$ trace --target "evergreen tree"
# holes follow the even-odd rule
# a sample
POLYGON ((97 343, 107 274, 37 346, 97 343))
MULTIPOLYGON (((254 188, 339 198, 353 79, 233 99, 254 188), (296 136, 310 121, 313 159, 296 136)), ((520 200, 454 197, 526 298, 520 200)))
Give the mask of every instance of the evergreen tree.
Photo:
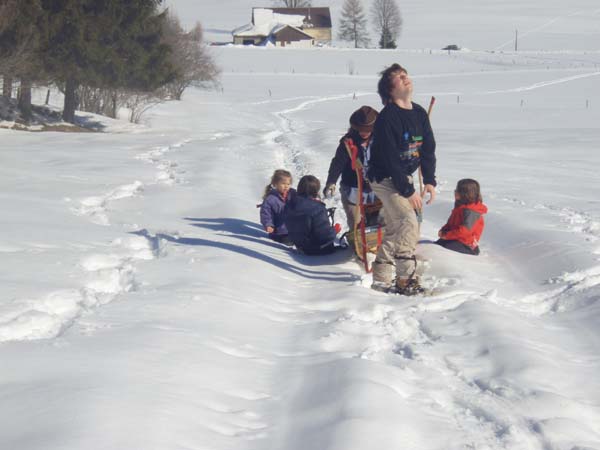
POLYGON ((384 29, 381 33, 381 36, 379 42, 379 47, 383 49, 393 49, 397 48, 395 41, 390 32, 388 29, 384 29))
POLYGON ((0 0, 0 74, 4 77, 12 75, 11 72, 13 60, 17 52, 15 44, 16 36, 16 31, 15 22, 18 16, 18 9, 19 11, 17 0, 0 0))
POLYGON ((78 103, 76 93, 80 85, 108 88, 124 88, 142 91, 150 91, 171 80, 177 74, 169 59, 169 47, 161 41, 166 12, 157 11, 162 0, 129 0, 125 2, 118 0, 42 0, 42 5, 47 15, 48 38, 42 51, 45 69, 64 87, 65 100, 62 119, 69 122, 74 122, 74 113, 78 103))
POLYGON ((39 0, 33 0, 26 2, 15 0, 3 0, 0 4, 0 72, 3 78, 3 96, 11 97, 13 79, 20 79, 20 84, 18 100, 22 115, 26 121, 31 118, 31 86, 34 81, 41 81, 44 77, 43 68, 39 55, 39 50, 45 29, 45 18, 39 0))
POLYGON ((366 29, 367 20, 361 4, 360 0, 345 0, 341 14, 340 27, 338 34, 338 39, 354 42, 354 47, 357 48, 360 46, 368 46, 369 42, 368 33, 366 29))
POLYGON ((374 0, 371 9, 371 15, 373 23, 380 38, 380 48, 396 48, 396 41, 400 33, 402 26, 402 19, 399 8, 394 0, 374 0))

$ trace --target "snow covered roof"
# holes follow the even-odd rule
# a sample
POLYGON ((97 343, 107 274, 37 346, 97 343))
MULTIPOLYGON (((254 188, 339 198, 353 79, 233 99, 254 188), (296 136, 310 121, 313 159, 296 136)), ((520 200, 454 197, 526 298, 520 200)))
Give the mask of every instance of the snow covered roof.
POLYGON ((232 34, 236 36, 268 36, 277 33, 287 26, 289 26, 304 34, 301 30, 306 21, 306 16, 301 14, 283 14, 274 12, 274 9, 264 8, 253 8, 253 22, 233 30, 232 34))
POLYGON ((278 36, 281 32, 285 31, 288 37, 294 36, 296 38, 287 40, 312 40, 313 37, 296 27, 286 24, 270 24, 269 26, 274 25, 269 30, 268 27, 255 27, 250 24, 232 31, 234 36, 243 37, 258 37, 278 36))
POLYGON ((251 23, 244 25, 231 31, 234 36, 258 36, 256 35, 266 36, 267 34, 260 28, 255 26, 251 23))
POLYGON ((302 14, 282 14, 274 12, 273 9, 261 8, 255 8, 253 11, 253 22, 255 26, 259 26, 272 23, 285 24, 297 27, 301 27, 303 24, 306 16, 302 14))
POLYGON ((271 8, 263 8, 255 7, 253 10, 253 22, 256 23, 256 18, 257 14, 264 14, 260 11, 268 10, 278 17, 281 16, 303 16, 303 21, 299 24, 284 22, 295 26, 305 25, 304 26, 323 28, 331 28, 332 26, 331 16, 329 7, 317 7, 295 8, 281 8, 277 7, 271 8))

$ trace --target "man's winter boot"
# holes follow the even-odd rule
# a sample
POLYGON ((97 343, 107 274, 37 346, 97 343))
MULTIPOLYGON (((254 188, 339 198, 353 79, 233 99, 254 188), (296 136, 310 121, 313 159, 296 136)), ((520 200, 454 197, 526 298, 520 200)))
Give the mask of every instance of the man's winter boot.
POLYGON ((412 278, 408 279, 396 279, 396 294, 401 295, 408 296, 421 295, 426 293, 426 291, 420 284, 418 278, 412 278))
POLYGON ((387 283, 378 281, 374 281, 371 286, 371 289, 381 292, 388 293, 393 293, 395 292, 395 288, 393 283, 387 283))
POLYGON ((394 265, 391 263, 380 262, 376 260, 373 263, 373 282, 371 286, 372 289, 382 292, 393 292, 394 288, 393 278, 393 274, 395 270, 394 265))

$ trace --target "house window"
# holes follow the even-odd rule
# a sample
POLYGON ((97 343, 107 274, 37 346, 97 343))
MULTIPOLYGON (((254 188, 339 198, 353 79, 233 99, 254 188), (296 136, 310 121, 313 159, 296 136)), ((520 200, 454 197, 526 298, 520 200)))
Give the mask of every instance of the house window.
POLYGON ((244 39, 243 41, 243 45, 254 45, 255 43, 254 39, 244 39))

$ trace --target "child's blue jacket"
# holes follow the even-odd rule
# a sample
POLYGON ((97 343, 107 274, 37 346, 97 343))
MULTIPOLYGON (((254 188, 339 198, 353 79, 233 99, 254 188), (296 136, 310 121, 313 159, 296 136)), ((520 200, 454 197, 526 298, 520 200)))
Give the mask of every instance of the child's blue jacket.
POLYGON ((323 203, 316 199, 309 198, 301 195, 295 195, 288 202, 285 209, 285 224, 287 228, 289 237, 296 247, 308 254, 316 254, 327 253, 333 250, 333 243, 336 236, 336 233, 329 220, 326 207, 323 203))

